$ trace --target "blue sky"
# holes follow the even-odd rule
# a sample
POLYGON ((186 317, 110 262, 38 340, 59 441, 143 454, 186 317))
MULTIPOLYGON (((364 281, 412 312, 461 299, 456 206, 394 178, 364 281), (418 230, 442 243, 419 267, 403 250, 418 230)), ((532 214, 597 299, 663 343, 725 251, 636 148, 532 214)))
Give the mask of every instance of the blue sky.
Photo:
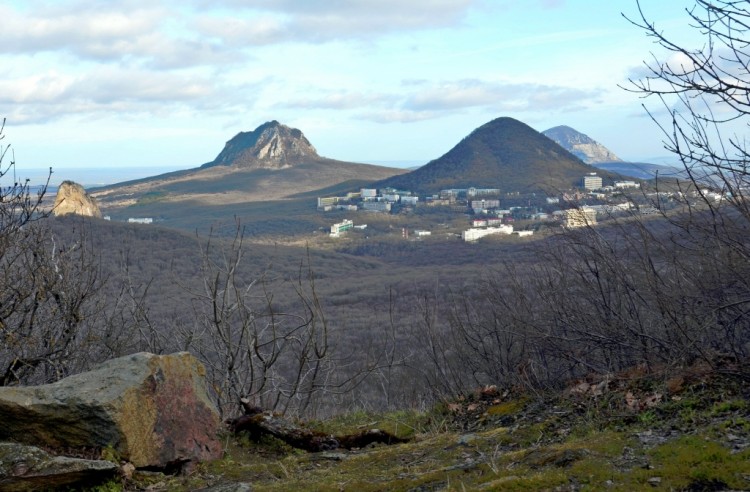
MULTIPOLYGON (((0 116, 7 118, 4 144, 12 144, 19 169, 51 166, 61 176, 71 168, 194 167, 213 159, 230 137, 273 119, 302 130, 322 156, 361 162, 423 163, 440 156, 475 128, 499 116, 515 117, 540 131, 563 123, 591 136, 628 161, 665 156, 658 132, 641 107, 642 99, 619 88, 654 54, 661 57, 658 47, 620 14, 637 15, 635 0, 55 0, 4 1, 0 6, 0 60, 4 71, 0 83, 0 116)), ((674 0, 641 0, 644 11, 665 32, 692 43, 684 12, 693 2, 674 0)))

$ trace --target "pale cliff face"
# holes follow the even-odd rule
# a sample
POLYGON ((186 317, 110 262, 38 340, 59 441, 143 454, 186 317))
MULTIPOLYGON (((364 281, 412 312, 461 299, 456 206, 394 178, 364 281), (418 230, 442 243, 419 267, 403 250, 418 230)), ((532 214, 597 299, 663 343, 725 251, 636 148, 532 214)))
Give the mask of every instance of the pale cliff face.
POLYGON ((592 164, 604 162, 616 162, 622 160, 604 146, 586 135, 566 126, 559 126, 542 132, 546 136, 554 141, 587 164, 592 164))
POLYGON ((243 168, 283 169, 305 161, 319 158, 316 150, 300 130, 291 128, 274 121, 262 125, 252 132, 242 132, 228 142, 223 150, 210 165, 230 165, 243 168))
POLYGON ((590 164, 595 163, 604 162, 621 161, 617 156, 602 145, 596 142, 592 143, 582 143, 572 144, 568 150, 586 163, 590 164))
POLYGON ((96 200, 88 194, 82 186, 71 181, 64 181, 59 187, 55 201, 53 211, 54 215, 59 216, 71 214, 101 218, 102 215, 96 200))

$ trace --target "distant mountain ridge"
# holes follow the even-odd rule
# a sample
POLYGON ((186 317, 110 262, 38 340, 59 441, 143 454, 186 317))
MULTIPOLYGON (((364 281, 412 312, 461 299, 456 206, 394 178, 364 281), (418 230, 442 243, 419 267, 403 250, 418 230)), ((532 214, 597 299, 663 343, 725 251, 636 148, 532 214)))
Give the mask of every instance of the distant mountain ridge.
POLYGON ((274 121, 263 123, 251 132, 241 132, 228 141, 214 160, 197 168, 183 170, 97 188, 92 193, 106 212, 114 217, 126 213, 141 216, 154 213, 157 208, 159 214, 166 217, 184 216, 187 210, 192 209, 196 215, 204 207, 237 207, 253 202, 294 200, 318 190, 346 188, 357 189, 374 181, 406 172, 402 169, 340 161, 320 156, 301 131, 274 121))
MULTIPOLYGON (((390 178, 375 184, 379 187, 387 186, 425 193, 434 193, 442 189, 475 187, 498 188, 503 192, 556 191, 565 190, 578 185, 585 174, 599 170, 586 164, 551 139, 543 135, 524 123, 509 117, 500 117, 477 128, 444 155, 409 173, 390 178)), ((616 178, 612 173, 598 171, 606 180, 616 178)))
POLYGON ((586 135, 568 126, 561 125, 544 131, 541 133, 551 139, 587 164, 593 164, 605 162, 617 162, 622 160, 604 146, 586 135))
POLYGON ((202 168, 224 165, 240 168, 275 169, 282 169, 307 161, 321 159, 314 147, 299 129, 289 127, 273 120, 257 127, 253 132, 241 132, 227 142, 224 148, 213 162, 203 164, 202 168))
POLYGON ((596 168, 634 178, 648 180, 656 178, 670 178, 689 179, 685 171, 673 166, 669 166, 643 162, 635 162, 618 161, 614 162, 601 162, 593 164, 596 168))
POLYGON ((546 130, 542 133, 587 163, 601 170, 633 178, 648 180, 658 176, 664 178, 684 178, 684 172, 677 167, 644 162, 632 162, 624 161, 617 156, 603 145, 597 142, 586 135, 568 126, 562 125, 546 130))

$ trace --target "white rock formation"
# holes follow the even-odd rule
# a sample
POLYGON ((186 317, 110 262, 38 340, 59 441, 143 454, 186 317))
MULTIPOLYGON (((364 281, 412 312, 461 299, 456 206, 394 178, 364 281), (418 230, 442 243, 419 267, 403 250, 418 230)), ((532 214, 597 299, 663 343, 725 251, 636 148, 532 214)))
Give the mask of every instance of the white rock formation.
POLYGON ((282 169, 309 160, 315 160, 320 158, 316 150, 299 129, 291 128, 276 121, 271 121, 260 126, 251 132, 241 132, 226 143, 224 148, 214 161, 204 166, 228 165, 238 167, 272 169, 282 169))
POLYGON ((547 130, 542 133, 579 158, 585 163, 590 164, 605 162, 618 162, 622 160, 604 146, 584 134, 579 132, 572 128, 565 126, 559 126, 547 130))

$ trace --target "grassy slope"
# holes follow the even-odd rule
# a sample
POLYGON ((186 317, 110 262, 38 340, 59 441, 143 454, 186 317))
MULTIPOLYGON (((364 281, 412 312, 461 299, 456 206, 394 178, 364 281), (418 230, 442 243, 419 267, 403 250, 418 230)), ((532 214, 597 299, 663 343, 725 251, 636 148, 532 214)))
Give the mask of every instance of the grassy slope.
POLYGON ((147 193, 161 193, 173 199, 179 199, 180 195, 189 194, 201 195, 239 191, 245 195, 244 201, 266 200, 270 196, 286 197, 291 194, 312 191, 347 181, 352 181, 354 190, 359 183, 366 183, 405 172, 404 170, 364 164, 357 164, 327 159, 319 159, 280 170, 237 168, 222 166, 182 171, 90 190, 106 206, 114 197, 129 196, 138 199, 147 193))
MULTIPOLYGON (((311 490, 403 491, 410 490, 703 490, 744 490, 750 486, 750 407, 748 389, 741 380, 700 369, 657 377, 632 376, 607 382, 602 392, 564 393, 546 396, 514 394, 471 395, 423 414, 405 411, 378 416, 361 412, 312 425, 331 433, 353 432, 376 426, 413 440, 406 444, 390 446, 379 445, 356 451, 312 454, 296 451, 270 438, 254 443, 245 437, 229 438, 225 459, 202 466, 191 478, 158 478, 168 490, 192 490, 211 485, 246 482, 256 491, 311 490), (641 406, 626 403, 630 395, 640 400, 641 406), (661 398, 653 404, 642 403, 657 395, 661 398)), ((136 477, 136 482, 127 484, 129 488, 141 487, 155 477, 136 477)))

